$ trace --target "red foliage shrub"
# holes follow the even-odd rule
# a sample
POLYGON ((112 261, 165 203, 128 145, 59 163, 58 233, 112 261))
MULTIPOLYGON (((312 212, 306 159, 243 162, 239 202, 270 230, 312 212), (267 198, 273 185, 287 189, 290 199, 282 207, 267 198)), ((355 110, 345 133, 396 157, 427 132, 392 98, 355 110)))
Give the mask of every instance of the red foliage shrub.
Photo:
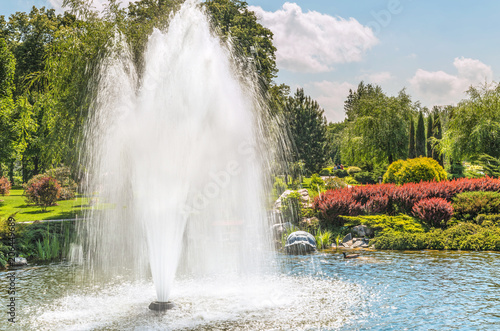
POLYGON ((412 211, 414 216, 417 217, 429 225, 435 227, 446 228, 447 223, 453 214, 453 209, 451 203, 441 198, 426 198, 428 199, 423 199, 418 202, 413 206, 412 211))
POLYGON ((54 205, 58 198, 60 194, 61 188, 56 179, 49 176, 35 176, 25 187, 25 193, 26 199, 29 203, 33 203, 39 206, 44 210, 49 206, 54 205))
POLYGON ((384 184, 360 186, 329 191, 317 197, 314 202, 314 206, 316 210, 320 211, 325 221, 333 222, 335 224, 342 225, 338 216, 356 216, 364 213, 373 214, 381 213, 390 215, 399 212, 403 212, 410 214, 414 212, 414 206, 424 199, 437 198, 450 202, 458 193, 473 191, 500 191, 500 179, 486 177, 477 179, 462 178, 450 181, 432 182, 410 183, 399 186, 391 184, 384 184))
POLYGON ((4 177, 0 177, 0 195, 4 196, 10 194, 11 185, 9 180, 8 179, 4 177))

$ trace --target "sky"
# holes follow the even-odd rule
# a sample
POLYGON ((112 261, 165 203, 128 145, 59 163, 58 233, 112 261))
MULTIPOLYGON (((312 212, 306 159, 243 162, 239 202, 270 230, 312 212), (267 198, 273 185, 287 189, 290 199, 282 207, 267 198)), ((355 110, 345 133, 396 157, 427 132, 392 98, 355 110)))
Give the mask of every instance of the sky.
MULTIPOLYGON (((500 69, 500 29, 497 22, 500 11, 500 0, 487 0, 476 2, 465 0, 359 0, 355 1, 339 0, 298 0, 294 1, 262 0, 247 0, 249 6, 256 14, 260 23, 274 32, 274 43, 277 48, 277 63, 279 72, 275 82, 288 84, 293 91, 300 87, 323 107, 328 121, 337 122, 344 119, 343 104, 351 88, 355 89, 359 82, 378 84, 389 95, 396 95, 404 87, 414 101, 420 101, 423 106, 456 104, 466 96, 465 92, 469 86, 499 81, 500 69)), ((17 11, 29 11, 33 5, 61 9, 62 0, 0 0, 0 15, 8 16, 17 11)), ((93 0, 97 7, 106 0, 93 0)))

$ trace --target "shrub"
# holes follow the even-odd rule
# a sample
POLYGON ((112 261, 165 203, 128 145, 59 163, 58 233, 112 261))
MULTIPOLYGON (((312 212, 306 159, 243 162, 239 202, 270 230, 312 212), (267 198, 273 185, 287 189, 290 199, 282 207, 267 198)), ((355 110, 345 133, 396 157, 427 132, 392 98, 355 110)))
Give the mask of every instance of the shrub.
POLYGON ((333 168, 323 168, 319 173, 320 176, 330 176, 332 175, 332 171, 330 170, 333 168))
POLYGON ((495 214, 489 215, 481 214, 476 217, 476 223, 482 226, 500 226, 500 214, 495 214))
POLYGON ((332 175, 340 178, 344 178, 348 176, 348 174, 347 170, 343 169, 332 170, 332 175))
POLYGON ((349 176, 353 176, 353 175, 362 171, 361 168, 353 166, 347 168, 347 173, 349 176))
POLYGON ((447 177, 446 173, 435 159, 424 157, 420 157, 413 159, 409 159, 405 161, 396 161, 396 165, 389 167, 384 177, 384 182, 387 183, 403 184, 408 183, 418 183, 422 181, 441 181, 446 179, 447 177))
POLYGON ((325 186, 325 183, 321 177, 317 174, 313 174, 311 177, 310 186, 311 189, 319 191, 325 186))
POLYGON ((375 230, 377 234, 381 234, 389 232, 391 233, 395 231, 402 232, 419 233, 423 233, 426 229, 417 219, 407 215, 401 214, 396 216, 381 215, 351 216, 347 216, 341 217, 346 221, 344 226, 350 226, 365 225, 375 230))
POLYGON ((300 193, 296 191, 292 191, 291 193, 282 200, 282 204, 280 209, 283 217, 286 222, 290 222, 295 225, 299 225, 298 224, 302 216, 302 197, 300 193))
POLYGON ((463 221, 468 221, 470 222, 475 220, 479 214, 496 214, 500 213, 500 192, 485 192, 477 191, 475 192, 464 192, 457 195, 453 198, 454 217, 458 220, 463 221))
POLYGON ((358 182, 364 184, 374 184, 378 182, 374 179, 374 174, 370 172, 364 171, 353 174, 353 178, 358 182))
POLYGON ((44 210, 49 206, 54 205, 58 198, 60 194, 61 188, 56 179, 51 177, 42 175, 42 177, 36 176, 31 180, 28 183, 25 187, 24 193, 26 197, 27 203, 33 203, 39 206, 44 210))
POLYGON ((61 187, 61 191, 60 195, 59 200, 67 200, 74 199, 76 195, 77 188, 78 186, 71 176, 71 171, 69 167, 62 166, 62 167, 55 168, 48 170, 43 174, 50 177, 55 178, 61 187))
POLYGON ((374 239, 374 244, 377 249, 388 249, 409 250, 414 249, 418 250, 427 249, 480 250, 500 250, 500 227, 482 227, 478 225, 470 223, 461 223, 445 230, 439 229, 434 229, 426 233, 418 233, 398 232, 386 233, 374 239))
POLYGON ((392 163, 391 164, 388 168, 386 172, 383 176, 383 183, 397 183, 396 175, 403 165, 405 161, 401 160, 399 160, 392 163))
POLYGON ((325 189, 327 190, 331 190, 338 189, 346 187, 346 184, 343 179, 335 177, 333 178, 328 178, 325 182, 325 189))
POLYGON ((412 211, 414 216, 418 217, 420 219, 430 226, 444 228, 446 229, 447 223, 453 214, 453 208, 451 204, 447 201, 441 198, 430 198, 421 200, 414 205, 412 211))
POLYGON ((353 177, 349 176, 344 178, 345 183, 349 185, 355 185, 359 184, 353 177))
POLYGON ((0 195, 4 196, 10 194, 11 184, 9 180, 5 177, 1 177, 0 180, 0 195))
POLYGON ((343 225, 343 220, 338 216, 345 215, 350 215, 354 216, 362 213, 362 205, 356 202, 346 189, 342 189, 340 190, 332 190, 320 195, 316 197, 313 204, 314 208, 320 212, 322 219, 334 225, 343 225))

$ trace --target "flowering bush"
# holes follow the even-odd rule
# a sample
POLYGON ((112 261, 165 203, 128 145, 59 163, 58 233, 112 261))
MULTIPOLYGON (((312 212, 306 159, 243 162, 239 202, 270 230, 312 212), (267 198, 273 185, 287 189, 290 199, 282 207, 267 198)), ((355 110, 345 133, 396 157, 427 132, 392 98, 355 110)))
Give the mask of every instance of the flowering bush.
POLYGON ((451 203, 441 198, 430 198, 421 200, 414 205, 412 211, 414 216, 418 217, 420 219, 430 226, 442 228, 446 228, 447 223, 453 214, 453 209, 451 203))
POLYGON ((10 194, 11 185, 9 180, 8 179, 4 177, 0 177, 0 195, 4 196, 10 194))
POLYGON ((33 203, 39 206, 44 210, 49 206, 54 205, 58 198, 60 194, 61 188, 56 179, 49 176, 37 175, 30 180, 25 186, 25 190, 24 193, 26 197, 26 201, 29 203, 33 203))

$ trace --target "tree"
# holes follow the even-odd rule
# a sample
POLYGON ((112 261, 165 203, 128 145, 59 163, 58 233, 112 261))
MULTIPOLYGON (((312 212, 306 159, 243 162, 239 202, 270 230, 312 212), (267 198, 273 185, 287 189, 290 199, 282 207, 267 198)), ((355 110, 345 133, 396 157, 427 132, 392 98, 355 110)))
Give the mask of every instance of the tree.
POLYGON ((454 160, 470 160, 475 159, 482 154, 486 154, 496 158, 500 158, 500 84, 485 84, 478 87, 470 87, 467 93, 469 98, 461 101, 451 112, 446 131, 442 140, 442 150, 454 160))
MULTIPOLYGON (((434 117, 435 119, 433 131, 435 140, 437 142, 434 144, 439 144, 442 138, 442 128, 441 121, 439 113, 435 113, 434 117)), ((435 146, 434 149, 433 157, 440 165, 444 167, 444 157, 442 151, 436 151, 435 146)))
POLYGON ((327 129, 327 148, 329 160, 332 164, 339 164, 342 162, 341 157, 341 147, 343 130, 344 130, 346 126, 346 122, 341 122, 337 123, 329 123, 327 129))
POLYGON ((429 114, 427 118, 427 157, 432 158, 433 158, 433 148, 431 139, 433 136, 433 118, 432 114, 429 114))
POLYGON ((419 112, 419 114, 416 129, 415 144, 416 156, 425 156, 426 154, 426 147, 425 128, 424 121, 422 112, 419 112))
POLYGON ((347 117, 342 142, 342 159, 344 163, 352 164, 369 163, 392 163, 395 159, 406 158, 408 154, 408 123, 413 108, 410 98, 403 89, 396 97, 389 97, 384 94, 380 86, 365 84, 361 81, 356 91, 350 91, 344 107, 347 117))
POLYGON ((305 96, 303 89, 297 89, 297 92, 292 96, 288 97, 284 109, 284 117, 288 120, 290 135, 294 146, 293 153, 295 161, 303 160, 305 164, 305 171, 312 173, 318 173, 326 162, 327 140, 327 132, 326 119, 324 116, 324 112, 316 101, 312 100, 309 96, 305 96))
POLYGON ((14 132, 12 126, 12 115, 14 107, 14 103, 12 97, 15 87, 14 83, 15 65, 15 59, 12 53, 8 48, 7 44, 2 37, 0 40, 0 177, 3 176, 3 164, 12 164, 13 152, 13 144, 12 144, 14 132))
POLYGON ((222 35, 226 38, 231 37, 238 49, 245 57, 254 59, 258 73, 267 86, 271 85, 272 80, 276 77, 277 72, 275 51, 276 53, 276 49, 272 43, 273 33, 258 22, 254 12, 250 11, 246 2, 238 0, 209 0, 204 3, 213 20, 214 24, 219 28, 222 35))
POLYGON ((408 156, 411 160, 412 159, 416 157, 415 138, 415 131, 413 119, 410 119, 410 124, 409 143, 409 152, 408 156))

